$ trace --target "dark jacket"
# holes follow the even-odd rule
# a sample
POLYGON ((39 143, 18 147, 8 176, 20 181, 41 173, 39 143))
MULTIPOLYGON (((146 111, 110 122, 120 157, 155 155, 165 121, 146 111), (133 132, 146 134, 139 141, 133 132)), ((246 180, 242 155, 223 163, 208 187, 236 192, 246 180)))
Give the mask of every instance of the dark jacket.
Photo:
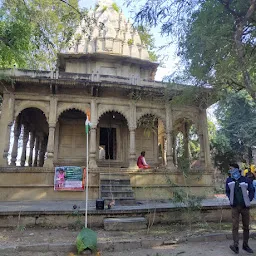
MULTIPOLYGON (((244 195, 244 200, 246 208, 247 207, 249 207, 249 201, 252 201, 254 197, 254 189, 251 182, 246 178, 247 177, 242 176, 238 179, 239 184, 245 184, 247 188, 248 193, 248 197, 246 192, 246 195, 244 195)), ((230 201, 231 206, 235 207, 236 205, 236 203, 234 201, 234 190, 229 188, 232 188, 232 182, 233 184, 235 180, 230 177, 228 177, 226 181, 226 194, 228 197, 230 201)))

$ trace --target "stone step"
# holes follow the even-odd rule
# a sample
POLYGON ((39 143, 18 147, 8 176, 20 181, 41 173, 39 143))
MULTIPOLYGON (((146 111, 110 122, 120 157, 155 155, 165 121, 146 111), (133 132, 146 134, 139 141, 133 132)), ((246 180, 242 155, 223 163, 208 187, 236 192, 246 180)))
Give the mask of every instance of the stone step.
POLYGON ((118 198, 118 199, 112 198, 102 198, 104 199, 105 207, 107 208, 109 203, 113 201, 113 199, 115 200, 115 205, 111 207, 111 209, 115 210, 115 206, 133 206, 137 205, 136 202, 135 198, 118 198))
POLYGON ((147 220, 143 217, 132 217, 130 218, 108 218, 104 219, 104 229, 108 231, 124 231, 137 230, 146 229, 147 227, 147 220))
POLYGON ((101 185, 130 185, 130 180, 128 179, 110 179, 112 180, 108 179, 101 179, 100 181, 101 185))
POLYGON ((128 174, 116 173, 101 173, 100 175, 100 179, 124 179, 129 180, 130 178, 128 174))
POLYGON ((102 198, 129 198, 134 197, 134 195, 133 191, 125 192, 127 191, 101 191, 101 194, 102 198))
POLYGON ((132 196, 128 197, 119 197, 109 196, 107 197, 102 197, 102 199, 107 200, 112 200, 112 199, 116 201, 129 200, 134 200, 136 199, 132 196))
POLYGON ((102 185, 101 187, 101 191, 125 191, 129 192, 133 190, 132 189, 130 185, 102 185))

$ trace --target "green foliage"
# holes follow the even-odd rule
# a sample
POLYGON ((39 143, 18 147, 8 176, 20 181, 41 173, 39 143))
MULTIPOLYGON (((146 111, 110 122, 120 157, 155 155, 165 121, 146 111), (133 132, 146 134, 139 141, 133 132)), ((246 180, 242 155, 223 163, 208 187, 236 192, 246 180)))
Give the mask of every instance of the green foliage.
MULTIPOLYGON (((197 106, 202 109, 203 109, 210 105, 214 100, 216 96, 215 92, 213 90, 205 88, 202 86, 186 86, 178 85, 183 90, 177 90, 177 84, 169 82, 168 87, 168 91, 173 92, 174 90, 172 89, 176 89, 176 94, 172 96, 172 99, 170 103, 173 106, 182 106, 186 105, 197 106)), ((164 81, 168 82, 168 78, 164 81)))
POLYGON ((116 3, 114 3, 113 2, 112 7, 115 11, 119 13, 120 11, 120 9, 116 3))
POLYGON ((158 118, 156 116, 152 115, 146 115, 142 117, 138 120, 138 127, 140 127, 144 129, 144 135, 147 137, 151 137, 149 136, 153 133, 157 134, 158 125, 157 127, 158 122, 158 118))
POLYGON ((197 130, 194 124, 192 124, 189 130, 189 151, 191 160, 195 160, 199 159, 200 153, 200 145, 199 138, 197 132, 197 130))
POLYGON ((202 204, 203 196, 196 196, 192 194, 188 183, 189 180, 191 182, 192 179, 199 179, 201 176, 201 174, 195 175, 195 174, 192 176, 188 166, 186 161, 185 159, 184 168, 180 169, 184 180, 184 186, 180 186, 175 183, 166 175, 166 179, 170 186, 173 191, 173 196, 172 201, 180 207, 180 212, 184 217, 184 219, 191 229, 192 225, 193 222, 200 221, 202 222, 201 214, 200 213, 202 206, 202 204))
POLYGON ((185 70, 181 75, 188 81, 210 84, 217 88, 217 92, 221 92, 223 88, 229 87, 236 90, 246 89, 255 101, 256 97, 256 77, 255 73, 256 53, 254 50, 255 44, 256 10, 254 6, 254 1, 249 1, 239 0, 235 1, 213 0, 197 0, 193 1, 175 0, 169 0, 165 1, 159 0, 154 0, 154 8, 151 0, 128 0, 128 6, 133 4, 137 12, 136 21, 139 25, 144 24, 148 26, 160 26, 161 34, 169 37, 171 42, 176 41, 178 44, 177 50, 183 66, 185 70))
POLYGON ((227 172, 229 168, 229 163, 231 162, 235 162, 236 158, 236 156, 235 151, 233 151, 229 140, 226 136, 226 135, 222 133, 222 130, 216 132, 216 137, 211 140, 211 145, 210 143, 212 155, 214 161, 214 165, 220 170, 223 172, 227 172))
MULTIPOLYGON (((247 87, 244 82, 243 71, 240 65, 242 60, 237 56, 237 47, 234 41, 234 27, 235 19, 226 9, 221 3, 215 0, 208 0, 201 4, 201 8, 193 13, 189 19, 187 29, 179 44, 179 55, 187 64, 186 68, 189 75, 194 77, 200 81, 204 81, 221 89, 228 86, 236 90, 247 87)), ((244 46, 247 50, 244 56, 248 70, 251 70, 250 74, 253 84, 255 64, 254 63, 255 55, 252 49, 251 43, 244 41, 244 46)), ((250 28, 245 28, 246 30, 250 30, 250 28)))
POLYGON ((25 66, 26 60, 26 53, 31 50, 33 46, 30 40, 31 31, 33 30, 33 26, 29 22, 28 17, 24 13, 25 7, 21 5, 20 12, 16 13, 12 10, 10 10, 10 15, 7 15, 4 7, 2 6, 0 10, 0 67, 4 68, 7 67, 12 67, 17 64, 22 67, 25 66), (15 17, 11 17, 13 14, 15 17))
POLYGON ((108 8, 107 6, 103 6, 102 11, 102 13, 106 11, 108 8))
POLYGON ((87 249, 89 249, 94 252, 98 251, 97 250, 97 233, 92 230, 88 228, 83 228, 80 233, 79 233, 77 237, 76 242, 77 249, 79 254, 83 251, 87 249))
POLYGON ((219 122, 220 128, 217 132, 215 140, 213 140, 212 144, 215 161, 217 166, 221 166, 221 169, 227 168, 227 163, 235 159, 238 161, 244 161, 245 159, 249 162, 251 162, 251 149, 256 143, 256 106, 254 100, 249 96, 247 92, 243 91, 239 93, 235 93, 229 92, 225 98, 220 101, 218 107, 216 111, 216 116, 219 122))
POLYGON ((127 44, 128 42, 129 47, 130 46, 134 43, 134 40, 132 39, 128 39, 127 44))
POLYGON ((136 27, 136 28, 138 32, 142 43, 147 47, 149 54, 150 60, 153 61, 157 61, 158 59, 158 57, 155 51, 155 40, 153 36, 150 32, 150 30, 149 28, 145 26, 140 25, 136 27))
POLYGON ((76 230, 80 230, 83 226, 83 222, 82 219, 83 215, 79 210, 78 208, 78 210, 74 210, 71 215, 70 213, 68 216, 69 219, 70 217, 75 219, 75 222, 74 223, 69 225, 69 227, 76 230))
POLYGON ((78 0, 71 0, 66 3, 62 1, 48 0, 30 0, 26 1, 20 0, 12 0, 14 1, 3 0, 0 9, 0 67, 13 67, 14 64, 20 68, 41 69, 54 69, 56 62, 58 52, 67 48, 70 40, 79 22, 82 17, 82 13, 78 11, 78 0))

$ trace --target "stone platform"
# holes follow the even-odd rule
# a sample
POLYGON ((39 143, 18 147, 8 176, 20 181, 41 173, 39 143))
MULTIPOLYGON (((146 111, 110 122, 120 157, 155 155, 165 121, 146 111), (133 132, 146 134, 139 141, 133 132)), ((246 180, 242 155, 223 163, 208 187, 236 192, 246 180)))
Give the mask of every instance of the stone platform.
MULTIPOLYGON (((85 210, 85 201, 38 201, 0 202, 0 227, 36 226, 63 227, 68 227, 80 222, 83 223, 85 210)), ((104 210, 96 210, 96 201, 91 199, 88 203, 88 226, 103 228, 104 218, 117 218, 144 217, 147 221, 147 223, 161 224, 180 223, 187 219, 189 214, 190 214, 185 206, 180 204, 174 204, 173 202, 165 200, 159 201, 151 201, 147 200, 143 201, 137 201, 136 205, 122 206, 114 206, 108 210, 106 205, 104 210)), ((231 213, 229 203, 226 197, 219 198, 215 197, 215 198, 203 200, 202 205, 197 211, 193 211, 195 221, 204 220, 210 222, 231 221, 231 213), (198 211, 202 212, 200 215, 198 211)), ((253 200, 251 210, 251 216, 252 220, 256 219, 256 202, 253 200)))
MULTIPOLYGON (((112 180, 118 177, 123 177, 130 179, 129 185, 133 193, 130 199, 154 201, 155 200, 167 200, 173 198, 178 186, 185 191, 189 190, 188 193, 203 197, 213 197, 214 191, 213 173, 205 171, 199 172, 191 172, 189 178, 185 179, 181 172, 176 170, 170 171, 164 169, 134 170, 119 168, 100 168, 89 170, 88 178, 89 182, 89 199, 95 200, 100 197, 108 197, 109 195, 104 195, 100 192, 109 192, 101 181, 101 176, 112 180), (101 186, 104 191, 100 191, 101 186)), ((11 201, 56 201, 60 200, 77 201, 85 200, 85 192, 62 191, 58 192, 54 191, 54 169, 41 167, 0 167, 0 201, 11 201)), ((123 192, 119 192, 114 198, 123 197, 123 192)), ((125 189, 124 183, 121 189, 125 189)), ((111 188, 113 191, 114 187, 112 184, 111 188)))

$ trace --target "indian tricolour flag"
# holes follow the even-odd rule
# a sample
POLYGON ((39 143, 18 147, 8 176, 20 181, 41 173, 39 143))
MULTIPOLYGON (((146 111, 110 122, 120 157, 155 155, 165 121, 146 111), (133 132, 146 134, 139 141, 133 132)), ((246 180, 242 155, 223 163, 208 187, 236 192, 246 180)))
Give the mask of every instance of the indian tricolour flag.
POLYGON ((87 109, 86 114, 85 129, 87 135, 89 133, 89 129, 91 124, 90 119, 90 111, 88 110, 87 109))

